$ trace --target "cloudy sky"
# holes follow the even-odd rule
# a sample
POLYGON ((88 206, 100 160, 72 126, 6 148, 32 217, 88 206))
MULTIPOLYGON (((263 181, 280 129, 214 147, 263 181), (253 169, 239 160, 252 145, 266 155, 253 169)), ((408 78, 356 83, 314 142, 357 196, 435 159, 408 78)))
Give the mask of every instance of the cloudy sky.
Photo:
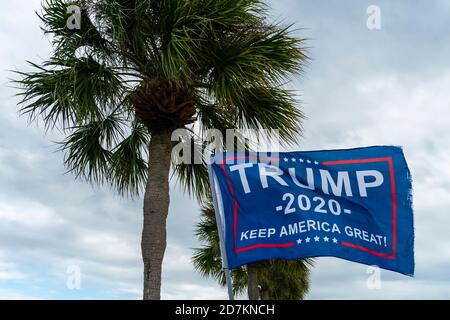
MULTIPOLYGON (((402 145, 414 179, 416 277, 411 278, 387 271, 381 271, 381 290, 369 290, 366 284, 368 276, 366 266, 333 258, 319 258, 312 272, 312 285, 308 299, 350 298, 359 299, 387 298, 412 299, 450 298, 450 40, 449 27, 450 5, 447 0, 390 1, 340 0, 278 0, 273 2, 273 17, 296 24, 298 36, 308 39, 309 53, 312 59, 303 77, 291 84, 301 94, 303 110, 307 116, 303 141, 293 149, 301 150, 378 145, 402 145), (368 5, 378 5, 381 10, 381 30, 369 30, 366 25, 368 5)), ((106 188, 95 188, 74 180, 73 176, 65 174, 61 153, 55 152, 58 133, 48 133, 18 117, 16 92, 8 86, 9 69, 23 69, 27 60, 40 61, 48 56, 50 49, 49 42, 41 33, 35 12, 39 7, 39 0, 1 1, 0 9, 0 299, 28 298, 55 299, 136 299, 141 297, 142 268, 139 248, 142 214, 141 199, 122 199, 106 188), (67 289, 67 268, 76 265, 81 269, 81 289, 73 290, 67 289)), ((162 294, 163 298, 209 299, 226 297, 225 290, 216 286, 214 281, 202 278, 194 271, 190 262, 191 248, 200 246, 191 233, 198 218, 198 208, 195 201, 185 196, 173 182, 168 230, 168 248, 164 264, 162 294)))

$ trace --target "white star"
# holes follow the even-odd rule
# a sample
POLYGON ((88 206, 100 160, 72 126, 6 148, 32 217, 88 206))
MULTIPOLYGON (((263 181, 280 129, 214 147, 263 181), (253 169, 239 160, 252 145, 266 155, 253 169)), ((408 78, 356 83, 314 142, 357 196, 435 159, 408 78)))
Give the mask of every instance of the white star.
POLYGON ((301 244, 302 242, 301 238, 300 240, 299 238, 297 241, 298 244, 301 244))
POLYGON ((306 239, 305 237, 305 242, 308 243, 310 242, 310 238, 308 236, 306 239))
POLYGON ((304 161, 301 157, 299 160, 302 164, 304 161))
POLYGON ((337 243, 339 241, 335 238, 332 239, 333 243, 337 243))
POLYGON ((282 159, 286 162, 288 162, 289 159, 287 158, 282 159))
POLYGON ((319 242, 320 238, 321 237, 315 236, 314 238, 315 242, 319 242))
POLYGON ((329 238, 326 236, 324 237, 323 238, 325 242, 329 242, 329 238))
POLYGON ((311 160, 307 160, 307 163, 310 164, 311 162, 311 160))
POLYGON ((294 162, 296 162, 296 159, 294 158, 290 159, 294 162))
POLYGON ((315 166, 316 165, 319 165, 319 162, 318 161, 314 161, 315 166))

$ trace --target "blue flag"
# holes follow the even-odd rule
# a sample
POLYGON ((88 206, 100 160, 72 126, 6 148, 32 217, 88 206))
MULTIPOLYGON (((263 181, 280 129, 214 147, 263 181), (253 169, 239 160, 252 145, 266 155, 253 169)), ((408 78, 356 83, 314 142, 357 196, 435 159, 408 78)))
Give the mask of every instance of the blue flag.
POLYGON ((414 237, 411 186, 411 176, 401 148, 385 146, 335 150, 268 154, 256 153, 219 153, 212 158, 211 172, 214 196, 226 252, 226 267, 235 268, 248 263, 270 259, 293 259, 324 256, 331 256, 399 272, 406 275, 414 275, 414 237))

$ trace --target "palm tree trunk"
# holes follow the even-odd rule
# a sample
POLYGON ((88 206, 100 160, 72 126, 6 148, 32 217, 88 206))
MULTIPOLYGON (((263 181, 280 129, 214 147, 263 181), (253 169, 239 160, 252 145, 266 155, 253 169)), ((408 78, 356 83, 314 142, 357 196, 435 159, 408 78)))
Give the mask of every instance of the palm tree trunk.
POLYGON ((143 296, 144 300, 160 300, 161 274, 163 258, 166 247, 166 222, 168 213, 169 201, 169 173, 171 161, 171 136, 170 132, 158 132, 152 133, 149 148, 148 175, 144 199, 144 218, 141 244, 144 267, 144 287, 143 296))
POLYGON ((247 265, 248 283, 248 296, 249 300, 258 300, 259 298, 258 277, 258 269, 256 265, 254 264, 249 264, 247 265))

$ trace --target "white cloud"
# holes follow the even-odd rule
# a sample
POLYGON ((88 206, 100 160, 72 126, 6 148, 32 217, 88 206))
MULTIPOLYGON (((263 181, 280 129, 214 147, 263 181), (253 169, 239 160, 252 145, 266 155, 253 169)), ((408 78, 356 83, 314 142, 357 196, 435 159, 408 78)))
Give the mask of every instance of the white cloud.
POLYGON ((17 271, 17 265, 15 265, 11 263, 0 262, 0 281, 17 280, 21 280, 26 278, 27 276, 26 274, 21 272, 17 271))
POLYGON ((53 213, 51 209, 39 203, 30 202, 28 203, 9 203, 4 200, 0 199, 0 219, 4 223, 14 223, 18 224, 22 226, 31 227, 36 229, 41 228, 46 225, 61 223, 63 220, 61 216, 57 216, 53 213))
POLYGON ((0 288, 0 300, 36 300, 39 298, 32 296, 30 296, 22 294, 19 292, 14 291, 0 288))
POLYGON ((12 272, 4 271, 0 271, 0 281, 13 280, 20 280, 26 277, 25 276, 23 273, 21 273, 13 271, 12 272))

